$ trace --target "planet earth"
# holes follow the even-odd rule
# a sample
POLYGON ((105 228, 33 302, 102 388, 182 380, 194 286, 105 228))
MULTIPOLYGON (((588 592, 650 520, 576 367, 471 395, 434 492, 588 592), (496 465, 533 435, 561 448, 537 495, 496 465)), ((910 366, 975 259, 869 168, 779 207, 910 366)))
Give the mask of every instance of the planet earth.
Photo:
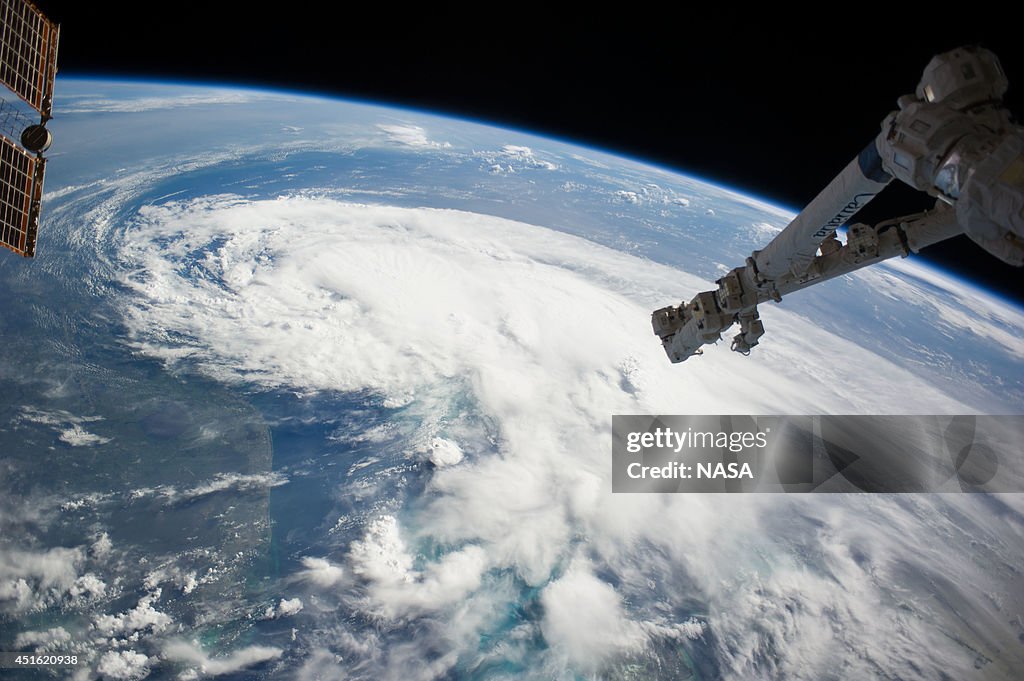
POLYGON ((969 282, 912 258, 887 262, 761 307, 767 333, 749 358, 718 346, 680 365, 670 364, 650 326, 651 310, 688 299, 784 228, 795 211, 675 170, 536 135, 411 110, 284 92, 181 84, 60 78, 36 258, 0 257, 3 290, 0 435, 0 651, 76 654, 74 668, 4 670, 5 678, 142 679, 1020 679, 1024 664, 1024 497, 1010 494, 612 494, 611 417, 615 414, 1017 414, 1024 413, 1024 309, 969 282))

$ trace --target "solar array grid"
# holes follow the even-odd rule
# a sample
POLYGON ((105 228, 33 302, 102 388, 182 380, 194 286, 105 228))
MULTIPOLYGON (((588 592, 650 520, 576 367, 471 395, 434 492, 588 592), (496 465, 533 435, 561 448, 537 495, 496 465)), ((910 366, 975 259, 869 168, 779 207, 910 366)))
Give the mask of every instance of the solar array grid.
MULTIPOLYGON (((43 125, 50 117, 60 28, 45 17, 35 5, 27 0, 0 0, 0 82, 41 115, 43 125)), ((45 159, 25 150, 15 142, 23 130, 28 129, 28 118, 14 107, 0 100, 0 245, 28 258, 34 255, 45 159)))
POLYGON ((0 0, 0 80, 47 119, 50 114, 53 84, 56 68, 56 58, 58 30, 32 3, 25 0, 0 0))
POLYGON ((34 254, 38 204, 41 187, 36 184, 37 159, 27 153, 5 138, 0 137, 0 245, 8 248, 21 255, 30 256, 34 254))

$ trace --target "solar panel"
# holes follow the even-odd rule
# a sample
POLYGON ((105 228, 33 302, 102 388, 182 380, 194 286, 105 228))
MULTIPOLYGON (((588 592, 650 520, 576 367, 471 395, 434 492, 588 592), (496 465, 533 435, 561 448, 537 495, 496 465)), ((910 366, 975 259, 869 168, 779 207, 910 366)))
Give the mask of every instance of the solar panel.
POLYGON ((0 76, 0 81, 41 114, 44 121, 50 119, 59 35, 59 27, 48 19, 34 4, 25 0, 0 0, 0 76))
POLYGON ((6 138, 0 136, 0 244, 25 257, 33 257, 35 249, 45 159, 31 155, 6 138))
POLYGON ((51 117, 53 91, 60 27, 51 21, 29 0, 0 0, 0 81, 41 116, 39 124, 31 124, 29 108, 23 114, 18 108, 0 98, 0 245, 26 257, 32 257, 35 251, 45 164, 42 154, 49 146, 50 135, 44 126, 51 117))

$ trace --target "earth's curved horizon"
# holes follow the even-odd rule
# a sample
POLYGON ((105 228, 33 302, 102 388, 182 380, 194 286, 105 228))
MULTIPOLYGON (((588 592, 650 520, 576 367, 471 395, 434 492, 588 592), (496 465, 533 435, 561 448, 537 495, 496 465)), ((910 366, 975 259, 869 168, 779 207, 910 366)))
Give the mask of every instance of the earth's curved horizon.
MULTIPOLYGON (((760 195, 734 183, 701 175, 699 171, 684 167, 677 167, 622 150, 590 143, 584 139, 577 139, 492 120, 464 115, 455 110, 437 111, 396 101, 386 101, 343 94, 327 90, 307 90, 248 83, 236 83, 225 80, 197 80, 173 77, 152 79, 141 77, 123 77, 113 74, 75 72, 68 74, 62 73, 58 82, 102 82, 141 86, 248 92, 265 95, 269 94, 289 98, 328 101, 406 113, 412 117, 425 116, 507 131, 513 134, 539 139, 629 161, 639 165, 696 181, 723 191, 744 196, 781 214, 796 215, 800 209, 770 197, 760 195)), ((914 257, 914 264, 949 278, 960 284, 1015 307, 1024 309, 1024 302, 1003 291, 930 260, 914 257)))
POLYGON ((0 368, 5 399, 0 413, 0 650, 74 651, 86 659, 73 678, 634 679, 1013 679, 1024 666, 1024 505, 1018 495, 611 495, 610 416, 616 413, 980 414, 1024 412, 1024 308, 911 258, 872 268, 761 307, 767 334, 749 359, 718 346, 680 366, 670 365, 650 328, 649 311, 698 292, 785 226, 792 212, 697 178, 574 144, 423 112, 280 91, 61 77, 36 260, 0 259, 9 312, 0 321, 8 352, 0 368))

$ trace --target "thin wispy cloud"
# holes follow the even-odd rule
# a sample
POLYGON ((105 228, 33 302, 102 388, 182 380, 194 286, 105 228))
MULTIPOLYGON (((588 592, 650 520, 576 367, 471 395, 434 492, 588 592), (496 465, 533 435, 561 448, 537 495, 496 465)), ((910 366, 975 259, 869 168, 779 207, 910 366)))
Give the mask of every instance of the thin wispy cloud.
POLYGON ((206 90, 195 93, 183 93, 179 95, 114 98, 91 98, 80 97, 72 100, 70 104, 55 110, 60 114, 111 113, 135 113, 197 107, 219 107, 250 103, 256 101, 283 97, 264 92, 233 90, 215 91, 206 90))

